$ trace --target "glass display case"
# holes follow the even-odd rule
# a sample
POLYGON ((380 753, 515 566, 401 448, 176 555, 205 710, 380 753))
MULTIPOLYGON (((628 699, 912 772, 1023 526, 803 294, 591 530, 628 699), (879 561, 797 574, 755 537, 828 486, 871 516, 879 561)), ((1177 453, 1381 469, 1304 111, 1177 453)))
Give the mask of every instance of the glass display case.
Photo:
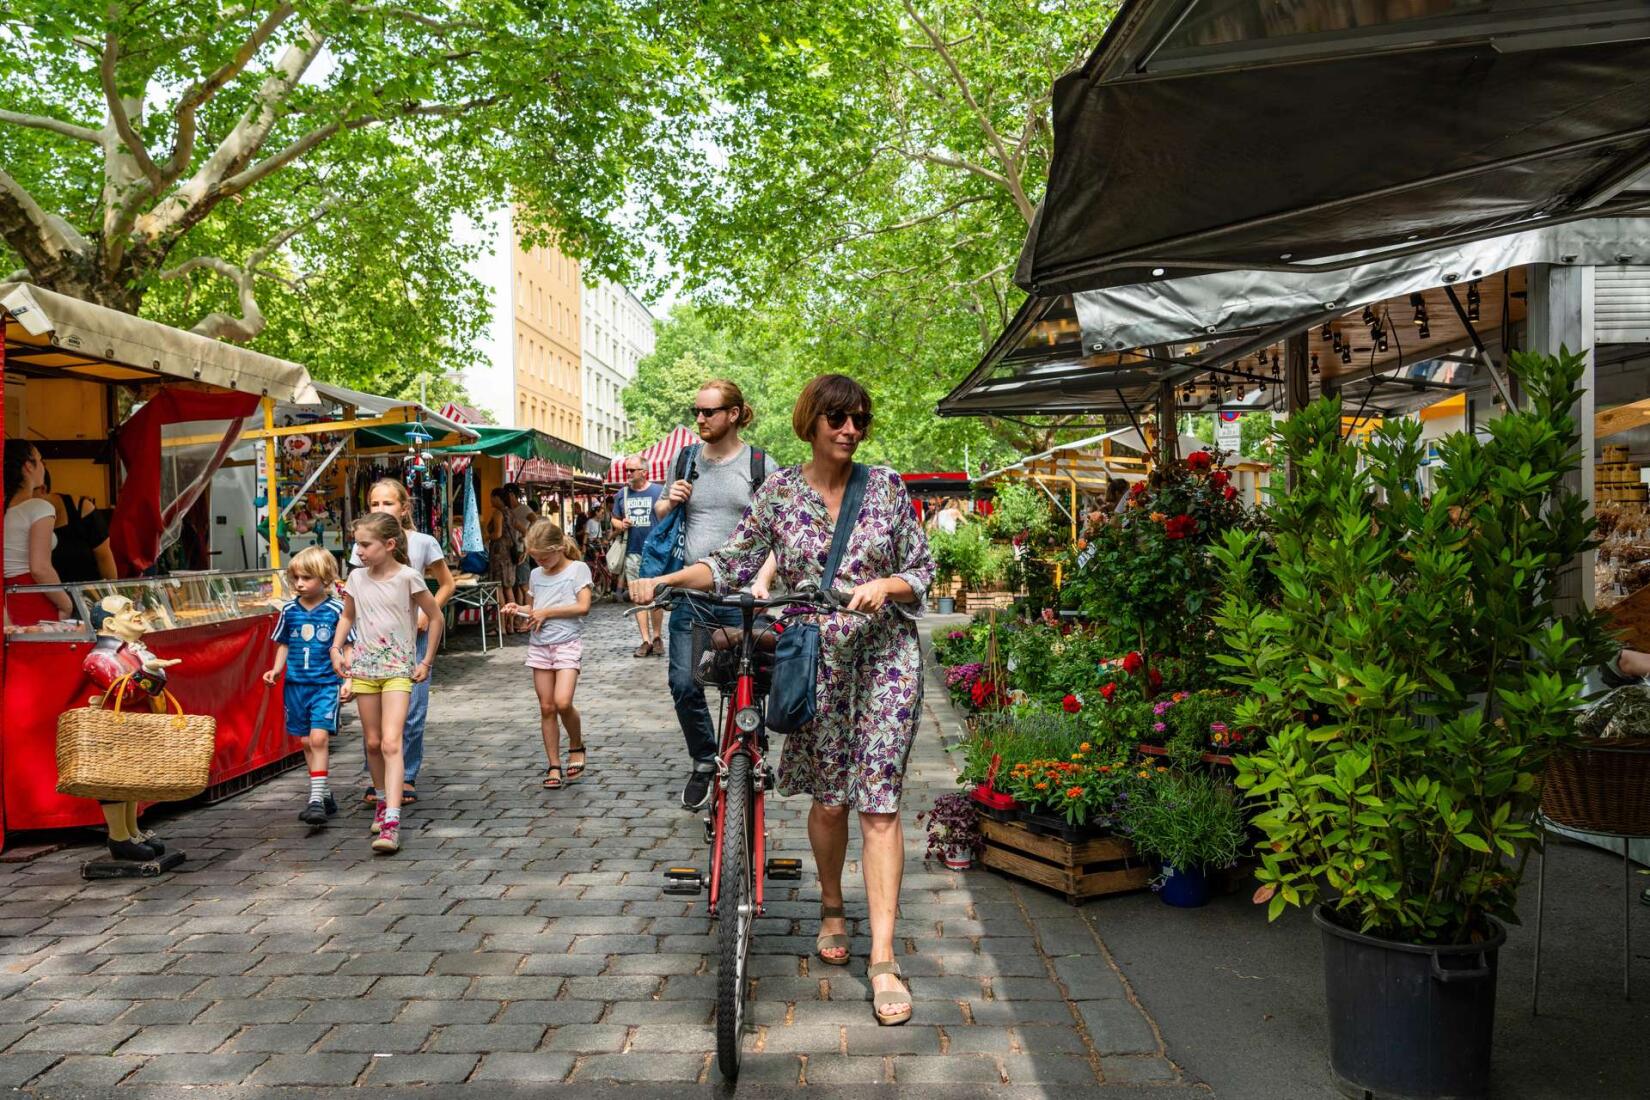
POLYGON ((90 622, 91 609, 108 596, 123 596, 133 601, 152 633, 255 616, 273 611, 282 598, 281 572, 266 569, 240 572, 175 573, 165 577, 89 582, 59 586, 19 586, 6 588, 4 631, 7 641, 90 641, 94 635, 90 622), (74 609, 40 620, 41 597, 48 592, 67 592, 74 609))

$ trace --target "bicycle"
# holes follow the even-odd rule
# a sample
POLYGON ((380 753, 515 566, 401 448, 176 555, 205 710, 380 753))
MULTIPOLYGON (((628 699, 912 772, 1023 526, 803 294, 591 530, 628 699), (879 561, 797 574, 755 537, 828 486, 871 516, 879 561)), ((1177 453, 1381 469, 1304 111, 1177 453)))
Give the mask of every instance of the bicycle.
MULTIPOLYGON (((825 611, 847 612, 844 599, 809 585, 783 597, 759 599, 746 592, 720 596, 659 587, 651 604, 634 606, 626 614, 671 609, 678 599, 692 599, 697 606, 737 608, 741 614, 740 627, 714 622, 695 624, 694 670, 701 682, 719 689, 718 724, 722 731, 717 756, 717 776, 706 821, 706 839, 710 849, 708 909, 718 926, 717 1019, 718 1064, 725 1080, 736 1081, 740 1068, 749 947, 755 919, 763 914, 766 880, 800 880, 801 860, 768 857, 766 853, 764 793, 775 784, 774 775, 764 760, 769 744, 763 708, 772 667, 765 667, 761 655, 773 653, 783 619, 825 611), (779 619, 759 624, 758 611, 781 610, 779 619), (708 657, 709 675, 700 672, 702 657, 708 657)), ((697 896, 706 888, 705 877, 696 867, 671 867, 664 873, 666 894, 697 896)))

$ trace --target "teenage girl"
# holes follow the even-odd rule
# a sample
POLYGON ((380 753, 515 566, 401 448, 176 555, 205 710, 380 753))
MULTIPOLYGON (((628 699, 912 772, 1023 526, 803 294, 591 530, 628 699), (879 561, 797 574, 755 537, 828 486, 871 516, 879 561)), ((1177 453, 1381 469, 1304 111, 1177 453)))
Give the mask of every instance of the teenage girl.
POLYGON ((377 835, 371 846, 378 853, 399 851, 399 825, 404 781, 402 739, 414 684, 427 680, 444 625, 438 607, 424 584, 423 576, 408 566, 402 527, 393 515, 372 513, 356 519, 353 530, 356 552, 364 567, 352 571, 344 587, 344 606, 329 653, 338 675, 350 678, 364 732, 368 764, 375 787, 385 795, 377 804, 372 831, 377 835), (428 621, 429 655, 417 657, 417 626, 420 613, 428 621), (351 650, 347 656, 342 646, 356 628, 351 650))
POLYGON ((548 763, 543 788, 554 790, 565 785, 559 750, 560 726, 567 730, 569 759, 566 768, 565 782, 577 780, 586 769, 580 715, 572 705, 582 657, 582 626, 591 606, 592 584, 590 568, 578 558, 578 549, 557 524, 542 519, 531 527, 526 538, 526 552, 536 565, 529 577, 531 607, 511 603, 502 612, 531 622, 526 668, 532 669, 541 718, 541 733, 548 763))
MULTIPOLYGON (((444 608, 456 589, 456 582, 436 538, 414 530, 410 496, 405 486, 395 479, 379 479, 369 489, 369 510, 374 513, 385 513, 396 517, 402 526, 406 557, 411 568, 419 574, 436 580, 437 588, 434 597, 437 608, 444 608)), ((407 805, 416 801, 416 781, 422 765, 424 735, 432 680, 428 678, 414 686, 407 719, 404 743, 405 784, 403 800, 407 805)), ((419 611, 416 657, 421 660, 434 652, 429 643, 427 616, 419 611)), ((369 788, 364 800, 375 803, 382 788, 369 788)), ((357 567, 363 563, 352 553, 351 564, 357 567)))

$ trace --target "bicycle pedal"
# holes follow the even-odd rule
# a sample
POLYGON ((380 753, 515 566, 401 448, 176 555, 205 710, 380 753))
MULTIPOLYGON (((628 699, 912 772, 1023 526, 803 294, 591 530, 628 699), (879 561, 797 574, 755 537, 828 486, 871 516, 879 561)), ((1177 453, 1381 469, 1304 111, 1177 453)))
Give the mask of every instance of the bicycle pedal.
POLYGON ((802 865, 801 860, 792 858, 768 858, 766 862, 766 877, 775 880, 800 880, 802 876, 802 865))
POLYGON ((664 894, 696 896, 702 891, 703 884, 701 872, 697 868, 679 867, 671 867, 664 872, 664 894))
POLYGON ((775 770, 771 767, 764 767, 764 790, 776 790, 777 786, 775 770))

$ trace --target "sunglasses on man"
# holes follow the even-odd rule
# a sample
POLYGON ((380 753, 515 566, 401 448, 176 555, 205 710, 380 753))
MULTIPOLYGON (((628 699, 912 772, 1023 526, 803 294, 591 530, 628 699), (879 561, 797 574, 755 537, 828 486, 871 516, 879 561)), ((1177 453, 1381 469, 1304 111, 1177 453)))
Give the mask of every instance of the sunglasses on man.
POLYGON ((724 411, 730 411, 738 407, 734 405, 724 405, 707 408, 690 405, 687 410, 690 417, 697 419, 709 419, 724 411))
POLYGON ((872 416, 871 412, 861 411, 849 412, 841 410, 835 410, 821 414, 831 430, 840 430, 845 422, 851 420, 856 430, 862 433, 868 430, 872 422, 872 416))

